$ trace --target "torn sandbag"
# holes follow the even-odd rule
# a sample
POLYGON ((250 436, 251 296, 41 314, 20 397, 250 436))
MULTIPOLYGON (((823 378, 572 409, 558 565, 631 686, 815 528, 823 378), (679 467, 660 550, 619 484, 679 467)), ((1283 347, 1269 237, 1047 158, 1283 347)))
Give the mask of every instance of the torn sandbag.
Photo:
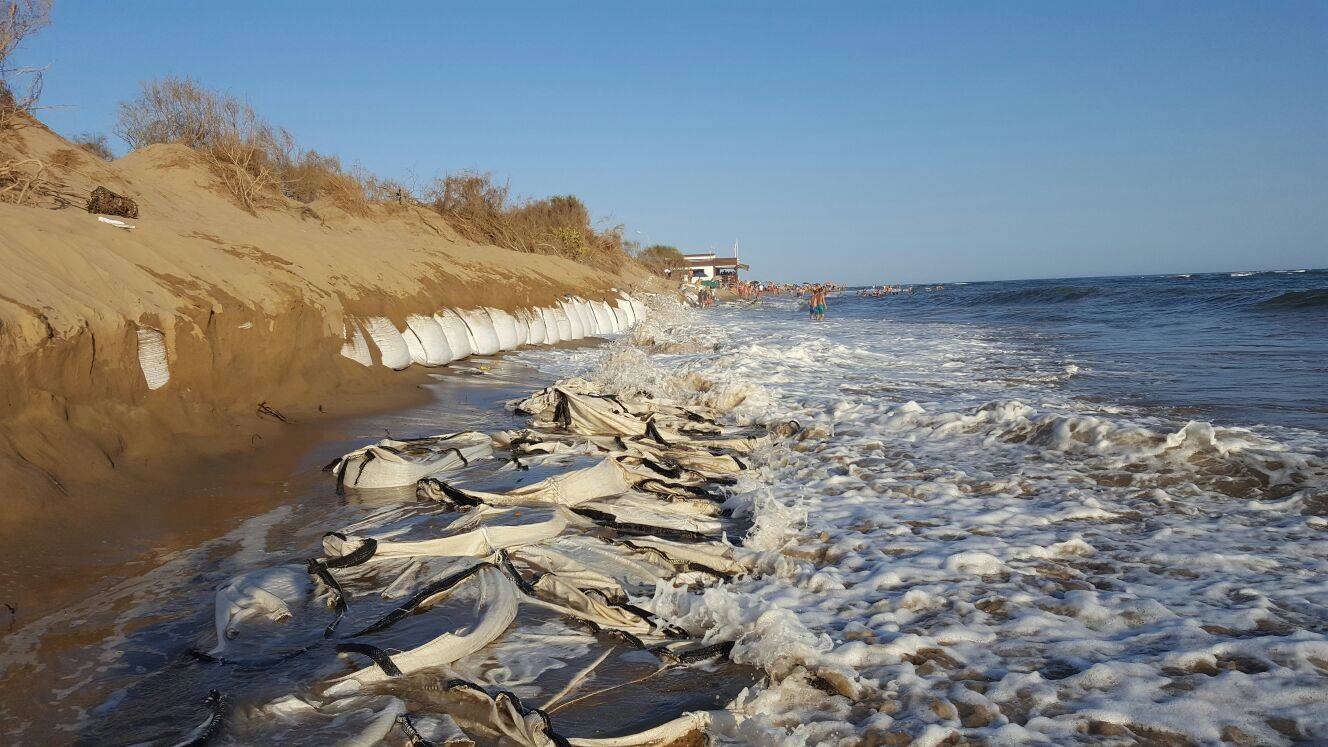
POLYGON ((493 743, 523 747, 566 747, 567 741, 553 731, 550 719, 543 710, 527 708, 518 696, 509 691, 501 691, 492 696, 479 685, 460 679, 452 679, 447 684, 448 701, 466 714, 462 717, 468 727, 477 733, 482 727, 487 733, 483 735, 493 743))
POLYGON ((408 713, 403 713, 398 718, 398 724, 411 747, 475 747, 475 741, 467 735, 450 715, 446 714, 413 715, 408 713))
POLYGON ((624 494, 629 488, 622 471, 610 460, 606 459, 592 467, 564 472, 534 483, 503 493, 497 493, 460 489, 437 479, 422 480, 417 489, 417 495, 446 503, 461 505, 485 504, 494 506, 515 505, 550 505, 575 506, 585 501, 624 494))
POLYGON ((469 310, 455 310, 466 326, 472 353, 476 355, 494 355, 502 349, 492 318, 484 309, 473 309, 469 310))
POLYGON ((454 311, 450 309, 443 309, 434 315, 434 319, 438 324, 444 335, 454 360, 459 360, 469 357, 472 353, 470 337, 465 321, 454 311))
MULTIPOLYGON (((430 539, 406 541, 375 540, 375 550, 372 556, 374 561, 416 557, 486 557, 502 549, 540 542, 561 534, 571 520, 576 523, 588 523, 557 508, 536 515, 527 509, 502 509, 483 506, 464 515, 447 528, 448 535, 430 539), (539 520, 517 523, 498 523, 505 518, 535 518, 539 520), (486 525, 485 520, 494 522, 486 525)), ((371 539, 348 536, 343 552, 352 552, 371 539)))
POLYGON ((433 316, 413 314, 406 318, 407 329, 402 333, 413 362, 420 365, 432 367, 445 365, 453 360, 453 355, 443 330, 433 316))
POLYGON ((149 390, 156 390, 166 385, 170 378, 170 374, 164 335, 161 331, 140 326, 137 330, 137 350, 140 367, 149 390))
POLYGON ((492 440, 485 434, 475 430, 406 440, 383 439, 372 445, 360 448, 345 455, 328 466, 336 477, 338 486, 366 489, 408 486, 427 476, 468 466, 472 461, 492 456, 492 440))
POLYGON ((387 317, 371 317, 365 320, 365 327, 371 340, 379 350, 379 361, 383 366, 396 370, 406 369, 412 362, 408 347, 401 333, 387 317))
POLYGON ((584 591, 568 580, 551 573, 545 573, 530 584, 535 594, 535 603, 545 605, 561 613, 592 622, 601 627, 628 632, 639 636, 655 633, 657 626, 652 615, 631 605, 612 604, 601 591, 593 589, 584 591))
POLYGON ((611 526, 622 525, 643 527, 646 532, 656 528, 681 531, 697 535, 719 535, 723 530, 722 523, 713 518, 688 511, 684 508, 675 509, 670 503, 635 493, 630 493, 611 500, 585 502, 573 509, 579 514, 601 523, 597 518, 586 512, 591 511, 611 517, 611 526))
POLYGON ((687 712, 678 717, 652 728, 635 733, 618 737, 596 738, 567 737, 568 744, 574 747, 669 747, 673 745, 696 744, 704 743, 706 730, 712 720, 712 712, 706 711, 687 712))
MULTIPOLYGON (((391 655, 390 661, 401 674, 408 674, 425 668, 445 666, 479 650, 504 632, 515 618, 519 600, 518 592, 513 582, 501 571, 492 567, 487 567, 470 577, 472 583, 478 586, 480 602, 478 619, 469 627, 457 632, 449 631, 416 648, 391 655)), ((362 686, 387 680, 392 676, 384 671, 382 667, 375 665, 355 671, 334 681, 324 693, 334 696, 348 695, 359 691, 362 686)))
POLYGON ((344 747, 366 747, 385 743, 399 726, 401 718, 406 715, 406 705, 401 699, 390 695, 350 696, 315 704, 294 695, 286 695, 257 708, 242 710, 227 729, 229 737, 240 744, 329 743, 344 747))
POLYGON ((628 547, 659 553, 676 567, 684 569, 698 568, 727 576, 743 573, 751 568, 752 553, 721 542, 706 542, 683 543, 652 537, 636 537, 618 542, 628 547))
MULTIPOLYGON (((636 593, 654 586, 656 581, 670 577, 676 570, 670 562, 659 557, 648 557, 643 553, 623 552, 623 548, 600 538, 580 535, 563 535, 538 544, 525 545, 513 551, 512 556, 543 572, 556 572, 570 579, 581 578, 584 571, 586 578, 601 577, 612 579, 623 589, 636 593)), ((601 583, 587 583, 583 585, 610 588, 601 583)))
POLYGON ((372 366, 372 355, 363 332, 359 326, 353 319, 347 318, 345 325, 346 331, 345 341, 340 351, 341 355, 354 361, 366 367, 372 366))
POLYGON ((515 319, 508 312, 494 308, 485 307, 483 310, 492 318, 492 324, 498 339, 501 350, 508 351, 517 348, 520 344, 517 334, 515 319))

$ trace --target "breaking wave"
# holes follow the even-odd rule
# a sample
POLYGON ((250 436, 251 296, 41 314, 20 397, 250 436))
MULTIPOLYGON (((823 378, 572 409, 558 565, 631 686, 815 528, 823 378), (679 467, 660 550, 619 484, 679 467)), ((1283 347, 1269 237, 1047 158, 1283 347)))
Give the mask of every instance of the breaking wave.
POLYGON ((1287 291, 1260 303, 1259 305, 1266 308, 1297 309, 1304 309, 1328 307, 1328 288, 1318 288, 1309 290, 1287 291))

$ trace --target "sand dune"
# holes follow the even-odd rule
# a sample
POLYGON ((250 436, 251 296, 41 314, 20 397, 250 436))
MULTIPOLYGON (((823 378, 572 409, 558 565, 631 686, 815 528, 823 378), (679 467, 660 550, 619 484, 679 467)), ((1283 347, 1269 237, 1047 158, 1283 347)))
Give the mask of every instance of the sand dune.
POLYGON ((612 287, 630 287, 646 281, 634 267, 615 275, 564 259, 471 244, 459 238, 436 214, 412 205, 377 206, 369 217, 355 217, 330 204, 287 202, 252 214, 237 205, 191 149, 169 145, 150 146, 111 163, 94 158, 36 122, 0 137, 0 162, 32 157, 52 166, 47 172, 72 201, 99 184, 139 201, 140 218, 124 220, 133 230, 118 229, 75 205, 58 209, 0 203, 0 388, 6 400, 0 419, 0 479, 9 487, 6 515, 13 519, 56 495, 81 495, 80 486, 109 484, 200 453, 252 448, 281 423, 256 411, 261 402, 292 418, 346 413, 349 394, 382 391, 400 374, 358 365, 338 355, 349 317, 385 316, 400 324, 411 313, 432 313, 445 306, 514 309, 551 303, 565 292, 600 298, 612 287), (164 337, 171 380, 150 391, 138 361, 139 329, 158 329, 164 337))

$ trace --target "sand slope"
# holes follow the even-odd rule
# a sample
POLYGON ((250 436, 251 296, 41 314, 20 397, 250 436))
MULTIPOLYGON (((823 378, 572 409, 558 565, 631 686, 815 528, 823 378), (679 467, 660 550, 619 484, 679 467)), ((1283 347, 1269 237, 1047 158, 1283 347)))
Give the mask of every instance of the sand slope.
POLYGON ((377 368, 367 369, 338 356, 347 316, 382 315, 401 323, 408 313, 430 313, 444 306, 513 308, 547 303, 566 292, 597 298, 610 288, 636 286, 645 276, 608 274, 568 260, 464 243, 437 215, 411 205, 377 209, 370 217, 354 217, 332 205, 285 203, 252 214, 235 205, 195 153, 181 146, 152 146, 108 164, 86 154, 35 122, 0 138, 0 162, 26 156, 60 164, 52 172, 70 195, 85 195, 98 183, 135 198, 141 210, 131 232, 110 226, 75 206, 60 209, 0 204, 0 390, 0 478, 7 487, 4 512, 10 519, 59 496, 81 496, 86 486, 107 484, 187 458, 192 453, 256 448, 282 424, 255 409, 264 402, 291 418, 342 414, 344 395, 393 387, 403 376, 377 368), (153 328, 164 333, 171 370, 169 384, 149 392, 137 359, 138 329, 153 328))

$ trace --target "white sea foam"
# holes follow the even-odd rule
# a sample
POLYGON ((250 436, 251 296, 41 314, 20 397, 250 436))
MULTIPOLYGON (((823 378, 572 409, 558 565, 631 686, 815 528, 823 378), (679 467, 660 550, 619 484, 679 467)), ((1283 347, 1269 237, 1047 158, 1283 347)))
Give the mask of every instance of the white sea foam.
POLYGON ((652 314, 630 336, 648 355, 622 341, 606 348, 522 353, 553 373, 584 375, 604 385, 694 401, 723 398, 737 423, 798 420, 806 429, 803 439, 752 454, 753 471, 736 484, 727 506, 754 522, 742 543, 763 553, 763 572, 694 594, 661 583, 653 598, 638 599, 691 633, 737 642, 733 657, 767 671, 768 681, 732 705, 750 717, 711 729, 741 742, 776 744, 855 744, 897 732, 932 745, 956 733, 997 744, 1165 740, 1179 735, 1200 744, 1226 740, 1265 744, 1328 740, 1328 520, 1328 467, 1322 435, 1278 428, 1222 428, 1074 398, 1064 385, 1085 366, 1053 350, 989 337, 970 325, 882 323, 839 319, 807 327, 791 302, 754 309, 700 312, 669 307, 652 314))

